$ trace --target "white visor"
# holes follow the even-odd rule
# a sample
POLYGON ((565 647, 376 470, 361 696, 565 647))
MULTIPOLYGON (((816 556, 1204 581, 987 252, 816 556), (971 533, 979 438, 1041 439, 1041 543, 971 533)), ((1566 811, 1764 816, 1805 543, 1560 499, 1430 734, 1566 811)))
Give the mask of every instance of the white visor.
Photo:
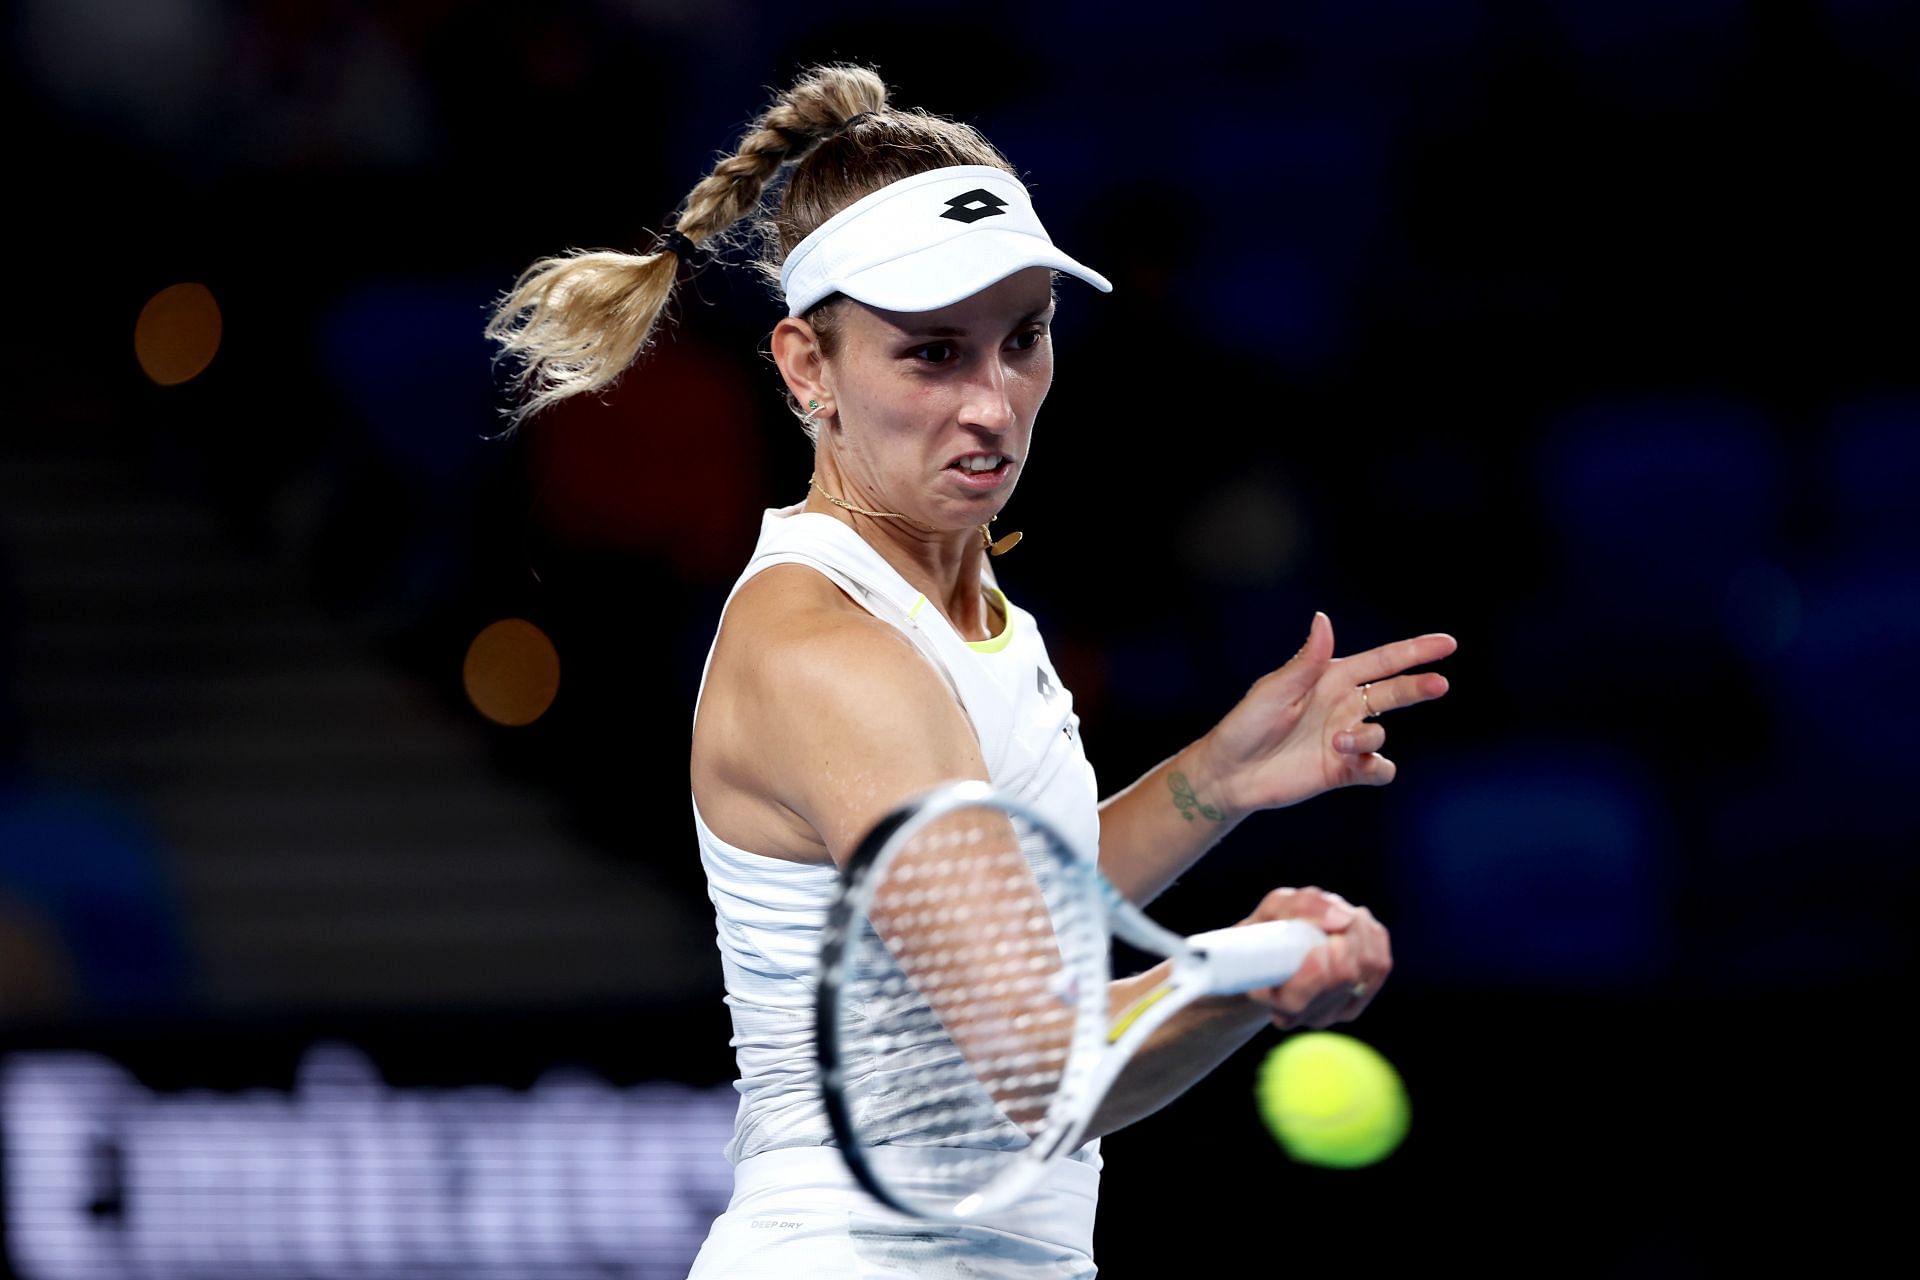
POLYGON ((952 166, 919 173, 873 192, 832 217, 795 247, 782 266, 781 281, 791 317, 800 315, 837 291, 881 310, 922 313, 952 305, 1025 268, 1040 266, 1072 274, 1106 293, 1113 287, 1106 278, 1058 250, 1039 221, 1023 184, 1002 169, 985 166, 952 166))

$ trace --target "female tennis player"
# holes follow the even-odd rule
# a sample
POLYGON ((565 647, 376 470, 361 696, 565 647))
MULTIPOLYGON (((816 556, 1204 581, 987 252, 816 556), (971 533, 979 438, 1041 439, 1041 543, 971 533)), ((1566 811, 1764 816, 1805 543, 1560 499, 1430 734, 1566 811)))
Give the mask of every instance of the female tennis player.
POLYGON ((737 1190, 694 1266, 695 1277, 1090 1276, 1100 1136, 1172 1100, 1265 1025, 1324 1027, 1359 1016, 1390 972, 1388 934, 1367 910, 1316 888, 1275 889, 1241 922, 1304 917, 1330 935, 1283 987, 1203 1001, 1182 1012, 1120 1078, 1089 1141, 1016 1208, 974 1225, 916 1221, 883 1209, 857 1188, 831 1143, 811 1046, 822 921, 841 865, 870 826, 906 797, 949 779, 982 779, 1017 796, 1090 850, 1114 885, 1138 903, 1152 898, 1248 814, 1349 785, 1384 785, 1395 776, 1376 715, 1444 695, 1444 676, 1407 671, 1453 652, 1453 639, 1436 633, 1337 659, 1330 620, 1316 613, 1304 646, 1201 738, 1102 803, 1070 701, 1031 616, 999 590, 989 557, 1012 541, 990 532, 1034 448, 1034 422, 1053 378, 1054 279, 1064 273, 1107 292, 1108 281, 1053 245, 1012 165, 970 126, 890 104, 883 81, 864 67, 811 69, 772 103, 688 199, 658 251, 643 255, 582 253, 536 262, 499 306, 488 332, 521 361, 526 413, 611 382, 640 352, 673 287, 676 263, 754 219, 786 312, 772 331, 771 353, 816 454, 806 500, 764 515, 758 545, 725 606, 696 709, 690 767, 696 826, 716 918, 743 1095, 732 1142, 737 1190))

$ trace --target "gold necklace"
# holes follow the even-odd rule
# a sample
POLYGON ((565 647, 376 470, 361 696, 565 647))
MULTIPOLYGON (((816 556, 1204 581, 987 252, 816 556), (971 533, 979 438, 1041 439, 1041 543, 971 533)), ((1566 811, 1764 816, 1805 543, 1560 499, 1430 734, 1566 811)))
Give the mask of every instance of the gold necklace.
MULTIPOLYGON (((871 510, 853 504, 827 491, 819 484, 816 473, 809 478, 809 487, 819 492, 823 498, 833 505, 852 512, 876 518, 893 518, 915 523, 903 514, 871 510)), ((996 557, 1004 554, 1018 544, 1023 538, 1022 531, 1014 531, 995 540, 989 532, 991 521, 979 527, 983 548, 996 557)))

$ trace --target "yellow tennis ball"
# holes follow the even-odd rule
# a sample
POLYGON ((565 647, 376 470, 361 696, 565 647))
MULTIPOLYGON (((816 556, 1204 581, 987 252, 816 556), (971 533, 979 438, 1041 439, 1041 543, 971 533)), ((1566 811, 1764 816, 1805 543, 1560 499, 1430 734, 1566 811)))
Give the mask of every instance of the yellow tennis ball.
POLYGON ((1351 1037, 1326 1031, 1291 1035, 1268 1054, 1259 1069, 1255 1090, 1258 1109, 1271 1132, 1287 1153, 1299 1162, 1333 1168, 1356 1168, 1372 1164, 1388 1156, 1405 1137, 1411 1113, 1403 1083, 1392 1065, 1372 1047, 1351 1037))

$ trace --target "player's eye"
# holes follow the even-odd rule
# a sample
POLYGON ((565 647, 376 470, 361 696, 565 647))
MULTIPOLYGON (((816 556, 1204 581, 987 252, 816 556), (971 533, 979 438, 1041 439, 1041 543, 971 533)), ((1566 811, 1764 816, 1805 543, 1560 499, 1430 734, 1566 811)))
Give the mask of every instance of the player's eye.
POLYGON ((1044 330, 1037 326, 1030 329, 1023 330, 1012 336, 1011 344, 1015 350, 1024 351, 1034 348, 1044 335, 1044 330))
POLYGON ((929 344, 915 349, 911 354, 917 358, 929 363, 938 364, 948 363, 958 355, 953 344, 941 342, 929 344))

